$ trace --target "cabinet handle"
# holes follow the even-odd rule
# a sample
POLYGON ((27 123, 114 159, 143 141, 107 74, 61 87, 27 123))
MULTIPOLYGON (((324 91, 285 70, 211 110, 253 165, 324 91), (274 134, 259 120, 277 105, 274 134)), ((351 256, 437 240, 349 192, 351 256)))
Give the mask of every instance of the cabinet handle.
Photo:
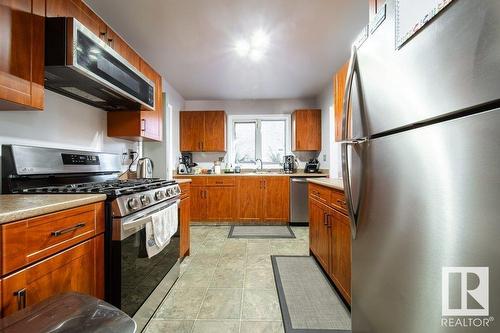
POLYGON ((201 150, 204 151, 204 142, 201 142, 201 150))
POLYGON ((108 38, 108 44, 110 47, 113 41, 113 39, 112 38, 108 38))
POLYGON ((331 224, 330 219, 331 215, 328 214, 327 217, 327 228, 331 228, 331 224))
POLYGON ((198 144, 198 147, 201 151, 202 149, 202 144, 200 141, 198 144))
POLYGON ((208 197, 208 190, 205 190, 205 199, 209 198, 208 197))
POLYGON ((327 219, 328 215, 327 213, 324 213, 324 218, 323 219, 324 225, 327 225, 328 221, 327 223, 328 217, 327 219))
POLYGON ((216 184, 223 184, 223 181, 216 181, 216 184))
POLYGON ((18 311, 19 310, 24 309, 26 306, 26 289, 24 288, 13 293, 17 298, 18 311))
POLYGON ((141 119, 141 131, 144 132, 145 132, 146 128, 146 119, 142 118, 144 119, 141 119))
POLYGON ((64 229, 59 230, 57 231, 53 231, 51 234, 51 236, 56 237, 58 237, 62 235, 76 230, 81 228, 85 227, 85 223, 79 223, 74 226, 64 229))
POLYGON ((341 205, 346 205, 346 201, 345 201, 338 199, 337 198, 336 202, 341 205))

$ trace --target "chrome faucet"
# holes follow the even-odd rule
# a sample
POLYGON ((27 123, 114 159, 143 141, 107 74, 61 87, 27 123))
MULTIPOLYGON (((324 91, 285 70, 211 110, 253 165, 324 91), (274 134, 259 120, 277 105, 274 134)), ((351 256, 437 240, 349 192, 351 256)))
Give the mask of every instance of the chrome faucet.
POLYGON ((258 159, 255 160, 256 167, 256 171, 259 170, 259 168, 257 166, 257 162, 260 161, 260 168, 261 172, 263 169, 263 164, 262 160, 258 158, 258 159))

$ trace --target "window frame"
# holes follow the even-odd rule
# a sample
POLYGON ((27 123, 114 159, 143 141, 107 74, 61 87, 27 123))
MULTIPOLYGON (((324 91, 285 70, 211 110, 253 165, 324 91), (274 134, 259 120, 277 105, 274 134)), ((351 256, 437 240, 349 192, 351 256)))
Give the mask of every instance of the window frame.
MULTIPOLYGON (((234 137, 235 133, 235 123, 248 123, 255 122, 256 126, 255 145, 255 149, 256 159, 262 159, 262 145, 261 122, 264 121, 285 121, 285 148, 284 155, 290 155, 291 149, 291 115, 287 114, 278 114, 274 115, 232 115, 228 116, 228 121, 230 125, 227 130, 228 144, 228 162, 236 164, 235 157, 234 137)), ((263 162, 263 168, 272 169, 282 168, 282 163, 275 163, 263 162)), ((256 162, 251 163, 243 163, 239 164, 242 169, 252 169, 256 167, 256 162)))

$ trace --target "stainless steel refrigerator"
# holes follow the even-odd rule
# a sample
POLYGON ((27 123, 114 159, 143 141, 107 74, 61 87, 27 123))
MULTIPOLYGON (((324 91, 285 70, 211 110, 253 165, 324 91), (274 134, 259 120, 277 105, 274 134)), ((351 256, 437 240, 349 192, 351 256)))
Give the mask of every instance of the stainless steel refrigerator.
POLYGON ((500 319, 500 21, 500 0, 455 0, 423 29, 397 51, 395 45, 395 1, 388 1, 385 20, 352 55, 346 89, 342 154, 344 182, 352 223, 352 332, 416 332, 500 332, 500 323, 490 322, 490 327, 447 327, 443 319, 500 319), (489 282, 472 273, 445 274, 446 267, 464 267, 464 272, 473 267, 489 267, 489 282), (452 309, 488 309, 488 315, 469 315, 443 316, 443 304, 452 309), (474 298, 474 287, 483 292, 488 284, 488 302, 474 298))

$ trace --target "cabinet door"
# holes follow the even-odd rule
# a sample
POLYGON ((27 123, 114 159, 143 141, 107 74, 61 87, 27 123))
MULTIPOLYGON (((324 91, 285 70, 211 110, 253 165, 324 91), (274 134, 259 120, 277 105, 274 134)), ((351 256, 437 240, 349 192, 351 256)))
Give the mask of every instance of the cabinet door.
POLYGON ((2 286, 2 313, 5 317, 27 306, 33 305, 50 297, 65 292, 72 291, 95 296, 96 292, 95 259, 95 254, 94 239, 91 239, 45 260, 4 278, 2 286))
POLYGON ((350 304, 351 298, 351 235, 349 218, 346 216, 336 211, 332 211, 330 215, 331 235, 332 242, 331 243, 331 270, 330 270, 332 278, 343 295, 350 304))
POLYGON ((204 112, 194 111, 196 112, 188 111, 180 112, 180 150, 183 152, 202 152, 202 144, 204 140, 204 112))
POLYGON ((139 56, 120 36, 114 32, 111 28, 107 27, 107 35, 106 42, 119 54, 125 59, 134 67, 138 70, 140 70, 141 60, 139 56))
POLYGON ((190 213, 191 207, 191 198, 187 197, 182 199, 180 203, 179 213, 180 235, 180 257, 189 256, 190 242, 190 224, 191 216, 190 218, 191 211, 190 213))
POLYGON ((204 111, 204 139, 202 143, 202 150, 206 152, 221 152, 226 151, 226 115, 224 111, 204 111))
POLYGON ((292 131, 293 135, 292 142, 292 151, 321 151, 321 110, 313 109, 310 110, 296 110, 292 115, 292 131))
POLYGON ((40 0, 0 0, 0 110, 33 109, 43 109, 44 103, 44 18, 44 2, 40 0))
POLYGON ((318 204, 318 208, 321 210, 318 213, 318 218, 319 222, 317 228, 317 250, 316 257, 324 269, 328 272, 330 271, 330 230, 328 227, 328 215, 329 211, 326 207, 321 204, 318 204))
POLYGON ((323 224, 324 212, 319 203, 313 199, 309 197, 309 229, 310 249, 317 258, 319 256, 318 252, 319 232, 320 224, 323 224))
POLYGON ((342 122, 343 106, 344 95, 345 91, 345 87, 349 62, 346 62, 339 70, 334 77, 334 96, 335 130, 335 141, 341 141, 342 122))
POLYGON ((263 181, 262 177, 253 177, 238 177, 237 180, 237 219, 243 221, 248 220, 252 221, 261 220, 262 216, 262 203, 263 181))
POLYGON ((207 220, 222 221, 230 221, 234 219, 233 209, 233 205, 235 197, 235 191, 234 187, 226 187, 223 186, 219 187, 206 187, 207 195, 207 220))
POLYGON ((140 65, 140 69, 143 74, 155 83, 155 109, 152 111, 141 111, 141 130, 143 138, 149 139, 157 141, 161 141, 162 137, 162 120, 163 116, 162 97, 162 85, 161 78, 145 61, 141 60, 140 65))
POLYGON ((263 185, 264 189, 263 193, 263 219, 269 222, 272 221, 283 221, 288 222, 289 218, 289 177, 277 176, 267 176, 263 178, 263 185))
POLYGON ((202 221, 206 220, 207 216, 207 212, 206 187, 191 187, 191 219, 195 221, 202 221))

